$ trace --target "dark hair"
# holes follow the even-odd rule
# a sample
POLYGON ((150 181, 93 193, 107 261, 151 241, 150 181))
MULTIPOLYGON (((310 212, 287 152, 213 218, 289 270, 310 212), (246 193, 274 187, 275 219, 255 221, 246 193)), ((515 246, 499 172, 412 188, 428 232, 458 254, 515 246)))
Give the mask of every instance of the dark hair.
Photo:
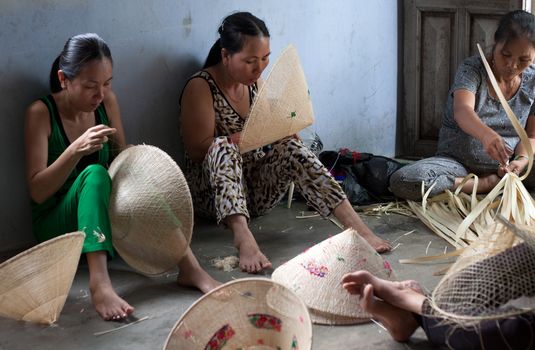
POLYGON ((527 38, 535 48, 535 16, 528 12, 521 10, 517 10, 508 13, 503 16, 500 21, 494 36, 495 43, 505 42, 506 44, 510 39, 527 38))
POLYGON ((221 54, 221 49, 224 48, 231 54, 241 51, 245 42, 246 36, 263 37, 270 37, 269 32, 264 22, 260 19, 248 12, 237 12, 226 17, 218 29, 220 37, 212 46, 203 67, 204 69, 217 64, 222 61, 221 54))
POLYGON ((74 36, 68 39, 64 46, 63 50, 53 63, 50 74, 50 88, 52 92, 60 92, 62 89, 57 73, 61 69, 67 79, 72 79, 76 77, 85 64, 93 60, 106 58, 113 62, 109 48, 103 39, 96 34, 92 33, 87 33, 74 36))

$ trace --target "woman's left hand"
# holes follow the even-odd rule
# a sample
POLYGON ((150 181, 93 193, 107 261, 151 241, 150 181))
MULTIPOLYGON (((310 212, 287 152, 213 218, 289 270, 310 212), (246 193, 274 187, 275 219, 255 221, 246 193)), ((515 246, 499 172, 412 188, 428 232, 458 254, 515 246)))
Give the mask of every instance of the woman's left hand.
POLYGON ((521 157, 521 158, 511 161, 508 165, 504 166, 500 166, 498 169, 498 175, 499 177, 503 177, 507 172, 511 172, 517 174, 515 175, 520 175, 524 170, 528 164, 528 159, 524 157, 521 157))

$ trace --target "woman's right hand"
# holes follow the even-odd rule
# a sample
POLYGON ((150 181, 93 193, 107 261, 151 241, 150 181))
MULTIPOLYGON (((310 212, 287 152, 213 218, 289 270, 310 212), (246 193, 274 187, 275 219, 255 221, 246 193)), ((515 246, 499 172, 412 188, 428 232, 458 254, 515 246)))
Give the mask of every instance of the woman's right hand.
POLYGON ((117 129, 109 127, 106 125, 101 124, 92 127, 88 129, 70 145, 74 147, 75 153, 84 156, 90 154, 103 148, 103 144, 108 141, 108 136, 114 134, 117 130, 117 129))
POLYGON ((513 152, 505 143, 502 137, 493 130, 489 130, 482 139, 482 143, 487 154, 493 159, 497 161, 502 165, 506 165, 513 152))

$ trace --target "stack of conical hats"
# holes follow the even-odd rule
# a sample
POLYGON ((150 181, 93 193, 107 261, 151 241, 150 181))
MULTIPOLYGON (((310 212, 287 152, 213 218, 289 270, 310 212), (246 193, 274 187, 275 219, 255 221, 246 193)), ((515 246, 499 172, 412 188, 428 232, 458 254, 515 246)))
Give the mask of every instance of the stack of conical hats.
POLYGON ((285 285, 295 292, 309 308, 312 321, 319 324, 355 324, 369 321, 371 316, 362 310, 359 304, 359 296, 351 295, 342 287, 341 280, 345 274, 359 270, 367 270, 377 277, 394 281, 395 276, 390 264, 385 260, 353 229, 348 229, 319 243, 277 268, 272 275, 272 279, 285 285))
POLYGON ((284 286, 268 279, 256 278, 246 278, 229 282, 213 290, 202 297, 185 312, 172 329, 164 346, 165 350, 245 349, 256 350, 280 349, 297 350, 310 350, 312 339, 312 325, 307 308, 301 300, 290 290, 284 286))
POLYGON ((85 235, 83 232, 75 232, 56 237, 31 248, 0 264, 0 315, 5 317, 44 324, 52 324, 57 320, 63 308, 74 278, 77 268, 85 235))
POLYGON ((313 124, 314 120, 312 105, 306 80, 295 46, 290 45, 284 50, 272 69, 267 79, 261 87, 252 107, 241 135, 239 147, 241 154, 274 142, 288 136, 295 134, 306 127, 313 124))
POLYGON ((158 275, 173 269, 184 255, 190 243, 193 227, 193 208, 190 192, 185 178, 180 168, 168 154, 156 147, 147 145, 139 145, 128 148, 120 153, 110 165, 109 172, 112 179, 112 190, 110 198, 110 220, 112 228, 113 245, 123 259, 135 269, 147 275, 158 275))

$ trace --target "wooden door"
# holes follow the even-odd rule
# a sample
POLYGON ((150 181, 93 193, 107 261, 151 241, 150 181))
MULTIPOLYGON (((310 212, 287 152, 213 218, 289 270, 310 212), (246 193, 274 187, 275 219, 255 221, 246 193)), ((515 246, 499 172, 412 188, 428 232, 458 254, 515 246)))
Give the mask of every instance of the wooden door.
POLYGON ((476 43, 480 43, 485 48, 491 46, 500 16, 509 11, 522 8, 522 0, 405 0, 398 6, 403 6, 400 17, 403 26, 402 53, 400 68, 403 81, 398 112, 397 153, 400 157, 417 158, 432 156, 435 152, 442 116, 448 92, 458 66, 465 58, 477 53, 476 43))

